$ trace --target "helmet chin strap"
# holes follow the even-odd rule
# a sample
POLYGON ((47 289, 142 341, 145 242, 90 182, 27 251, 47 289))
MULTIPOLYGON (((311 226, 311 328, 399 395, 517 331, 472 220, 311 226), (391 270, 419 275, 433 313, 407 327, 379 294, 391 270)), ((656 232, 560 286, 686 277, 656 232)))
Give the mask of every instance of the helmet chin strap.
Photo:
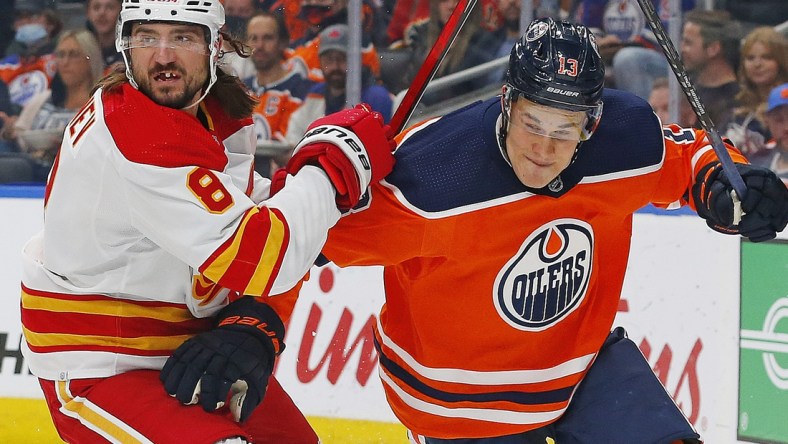
POLYGON ((195 107, 199 105, 199 103, 205 99, 210 91, 210 89, 213 85, 214 82, 211 82, 205 89, 203 93, 197 100, 190 104, 180 109, 183 111, 185 111, 195 107))
POLYGON ((218 76, 216 70, 221 69, 213 64, 209 64, 209 69, 213 68, 212 71, 207 80, 206 79, 207 85, 202 94, 197 100, 186 106, 180 109, 183 111, 186 111, 197 106, 201 102, 206 98, 210 91, 210 90, 217 80, 218 76))
POLYGON ((513 168, 513 166, 506 149, 506 142, 507 128, 504 126, 508 126, 508 119, 504 118, 504 113, 502 113, 497 120, 495 127, 498 145, 499 150, 503 158, 509 166, 513 168))

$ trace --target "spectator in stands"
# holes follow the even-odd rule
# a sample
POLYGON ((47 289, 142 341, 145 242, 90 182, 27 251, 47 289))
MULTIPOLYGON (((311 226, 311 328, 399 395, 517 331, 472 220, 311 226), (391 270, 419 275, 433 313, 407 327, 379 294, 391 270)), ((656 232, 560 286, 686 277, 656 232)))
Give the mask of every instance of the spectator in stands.
MULTIPOLYGON (((324 29, 334 24, 347 24, 347 12, 348 0, 301 0, 299 17, 306 25, 305 33, 301 38, 293 41, 293 45, 298 46, 307 43, 314 38, 324 29)), ((382 22, 382 13, 378 6, 378 2, 373 0, 362 0, 362 27, 370 43, 378 45, 385 42, 385 28, 382 22)))
POLYGON ((47 9, 47 4, 42 0, 27 0, 17 2, 14 22, 15 38, 7 50, 7 56, 0 63, 0 79, 7 84, 11 100, 16 106, 21 107, 34 95, 47 89, 54 74, 54 56, 50 53, 54 50, 53 36, 62 28, 62 24, 52 10, 47 9))
MULTIPOLYGON (((11 102, 7 85, 0 79, 0 137, 5 132, 5 125, 13 120, 12 117, 18 114, 18 110, 11 102)), ((6 153, 17 150, 13 141, 5 140, 1 137, 0 138, 0 153, 6 153)))
POLYGON ((784 0, 717 0, 717 5, 719 5, 739 20, 753 27, 760 25, 775 26, 785 22, 788 17, 788 3, 784 0))
MULTIPOLYGON (((252 114, 255 124, 255 131, 258 143, 265 141, 284 141, 288 122, 291 115, 300 105, 313 84, 290 65, 285 63, 285 54, 289 41, 288 30, 281 15, 261 10, 249 20, 246 30, 247 43, 253 50, 250 58, 255 68, 255 74, 244 79, 244 83, 258 98, 259 102, 252 114)), ((276 156, 258 156, 255 168, 263 177, 270 177, 270 172, 287 162, 290 150, 287 150, 276 156)))
MULTIPOLYGON (((287 127, 287 141, 294 146, 306 131, 309 124, 318 118, 338 111, 346 107, 347 54, 348 38, 348 26, 343 24, 337 24, 328 27, 318 35, 320 40, 319 57, 325 81, 317 84, 312 87, 302 105, 292 114, 287 127)), ((377 84, 370 71, 365 66, 362 70, 362 81, 361 102, 368 104, 376 111, 382 115, 385 122, 389 121, 392 115, 393 102, 391 93, 382 86, 377 84)))
MULTIPOLYGON (((495 37, 487 30, 481 27, 482 10, 478 7, 473 10, 435 74, 436 79, 480 64, 492 60, 495 54, 490 48, 497 47, 495 37)), ((407 88, 418 71, 459 0, 430 0, 430 18, 411 23, 405 30, 404 50, 410 51, 410 57, 401 77, 402 82, 395 90, 407 88)), ((421 101, 426 104, 432 104, 487 85, 486 77, 479 77, 450 88, 425 94, 421 101)))
POLYGON ((734 111, 734 120, 728 126, 724 133, 748 158, 754 156, 765 147, 771 136, 764 120, 764 114, 767 104, 767 99, 771 90, 788 81, 788 40, 771 27, 759 27, 750 32, 744 40, 741 51, 742 56, 738 74, 740 90, 736 97, 737 106, 734 111))
POLYGON ((711 11, 693 10, 686 14, 680 47, 681 57, 687 70, 693 79, 699 96, 708 111, 709 116, 718 128, 726 128, 732 118, 736 94, 740 91, 736 75, 739 57, 739 44, 740 34, 738 25, 730 19, 729 14, 723 11, 711 11))
POLYGON ((225 12, 225 20, 224 31, 236 38, 240 40, 245 39, 246 28, 249 20, 258 10, 255 0, 224 0, 225 12))
MULTIPOLYGON (((655 79, 669 75, 667 62, 637 3, 633 0, 583 0, 583 23, 591 27, 596 36, 601 55, 607 67, 607 84, 632 93, 644 99, 648 98, 655 79)), ((668 2, 653 1, 656 11, 663 18, 669 16, 667 8, 668 2)), ((681 0, 681 11, 688 11, 695 7, 695 0, 681 0)), ((663 20, 663 24, 668 30, 668 23, 663 20)))
POLYGON ((765 115, 765 120, 771 133, 773 136, 773 140, 767 148, 757 155, 753 156, 752 163, 758 165, 767 167, 776 173, 782 180, 788 184, 788 83, 785 83, 773 89, 769 95, 765 115))
MULTIPOLYGON (((226 14, 225 19, 225 24, 222 31, 233 37, 234 40, 243 41, 245 40, 246 27, 250 18, 258 10, 254 0, 224 0, 226 14)), ((248 57, 243 57, 229 46, 229 40, 225 38, 225 53, 222 58, 222 62, 227 71, 242 79, 255 75, 255 69, 254 65, 248 57)))
POLYGON ((277 0, 266 7, 267 2, 264 3, 264 8, 281 16, 282 16, 287 26, 291 41, 291 43, 302 40, 306 34, 307 23, 300 17, 301 13, 301 5, 300 1, 286 0, 277 0))
MULTIPOLYGON (((303 70, 312 81, 319 82, 323 81, 321 66, 318 53, 320 46, 320 32, 335 24, 348 24, 347 0, 302 0, 299 16, 306 24, 304 35, 301 39, 294 40, 291 36, 291 46, 295 49, 288 54, 289 62, 296 65, 296 69, 303 70)), ((380 64, 377 51, 373 39, 378 21, 377 15, 378 11, 371 0, 363 0, 362 7, 362 40, 361 44, 362 64, 371 70, 375 78, 380 77, 380 64)))
POLYGON ((14 39, 6 49, 7 55, 22 54, 29 53, 31 46, 35 46, 41 53, 52 52, 55 45, 55 40, 63 27, 63 23, 55 12, 52 2, 47 0, 18 0, 14 9, 14 19, 13 26, 15 33, 14 39))
POLYGON ((51 88, 37 94, 29 100, 18 117, 9 119, 7 130, 2 133, 5 139, 13 139, 32 162, 37 181, 45 181, 62 139, 63 130, 79 109, 90 97, 90 92, 96 82, 102 75, 104 67, 98 42, 89 30, 69 30, 62 34, 55 49, 56 72, 51 84, 51 88))
MULTIPOLYGON (((501 57, 508 57, 514 45, 521 36, 519 23, 521 14, 520 0, 496 0, 497 12, 500 18, 500 27, 492 33, 496 43, 490 48, 494 50, 492 59, 497 59, 501 57)), ((504 79, 506 72, 506 65, 492 72, 486 77, 486 82, 492 84, 500 84, 504 79)))
POLYGON ((683 93, 679 92, 679 112, 678 121, 674 121, 670 116, 669 107, 670 93, 668 79, 664 77, 656 79, 653 83, 652 89, 648 98, 648 102, 663 125, 676 123, 683 127, 693 127, 697 122, 697 117, 683 93))
POLYGON ((387 28, 387 37, 389 45, 402 46, 402 41, 404 38, 404 33, 407 26, 412 23, 428 19, 430 11, 430 0, 397 0, 387 28))
POLYGON ((86 26, 94 35, 99 44, 103 61, 105 67, 109 67, 118 62, 122 62, 122 55, 116 50, 115 43, 115 28, 121 8, 122 0, 87 0, 86 5, 86 14, 87 22, 86 26))

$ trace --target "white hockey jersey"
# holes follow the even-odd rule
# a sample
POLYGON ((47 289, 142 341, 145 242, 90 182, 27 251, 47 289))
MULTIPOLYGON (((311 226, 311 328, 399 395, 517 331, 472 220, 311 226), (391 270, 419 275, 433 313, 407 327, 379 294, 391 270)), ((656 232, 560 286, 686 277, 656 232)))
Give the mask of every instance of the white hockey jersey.
POLYGON ((98 90, 66 128, 63 143, 46 188, 44 231, 30 240, 23 251, 22 316, 26 360, 35 376, 50 380, 109 376, 138 368, 160 369, 173 350, 189 337, 211 327, 207 318, 240 295, 267 297, 292 289, 306 274, 325 242, 327 231, 339 219, 334 190, 324 172, 314 167, 303 168, 276 196, 268 198, 270 182, 253 172, 254 138, 252 119, 236 120, 228 117, 211 95, 199 105, 202 120, 182 111, 160 106, 126 83, 111 92, 98 90))

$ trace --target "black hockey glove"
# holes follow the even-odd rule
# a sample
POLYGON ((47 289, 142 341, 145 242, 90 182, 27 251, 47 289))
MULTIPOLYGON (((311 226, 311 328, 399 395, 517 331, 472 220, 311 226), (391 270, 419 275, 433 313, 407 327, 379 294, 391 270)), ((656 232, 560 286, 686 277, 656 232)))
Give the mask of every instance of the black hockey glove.
POLYGON ((223 406, 232 389, 230 409, 238 421, 244 422, 263 399, 276 357, 284 348, 284 325, 271 307, 247 296, 227 305, 217 315, 216 328, 191 338, 178 347, 162 368, 160 378, 167 392, 184 404, 195 404, 199 401, 205 411, 211 412, 223 406))
POLYGON ((692 189, 692 195, 699 215, 706 220, 708 226, 716 231, 727 234, 740 234, 755 242, 759 242, 773 239, 777 232, 784 230, 788 221, 788 190, 783 182, 771 170, 761 167, 737 163, 735 165, 746 185, 747 191, 746 197, 741 203, 742 217, 738 224, 734 224, 734 203, 731 195, 732 187, 719 162, 715 162, 702 169, 699 173, 695 184, 692 189))

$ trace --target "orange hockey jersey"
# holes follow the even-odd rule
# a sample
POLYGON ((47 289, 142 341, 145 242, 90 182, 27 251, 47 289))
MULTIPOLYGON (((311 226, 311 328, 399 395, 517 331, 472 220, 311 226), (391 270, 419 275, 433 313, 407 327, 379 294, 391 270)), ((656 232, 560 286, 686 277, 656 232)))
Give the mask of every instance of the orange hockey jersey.
POLYGON ((32 57, 21 57, 17 55, 12 55, 0 61, 0 79, 7 84, 11 101, 19 106, 23 106, 35 95, 48 89, 51 81, 55 74, 55 58, 53 54, 47 54, 42 56, 32 57))
MULTIPOLYGON (((319 36, 307 42, 303 45, 292 50, 288 50, 286 54, 288 63, 291 69, 301 72, 309 79, 315 82, 320 82, 324 81, 319 59, 319 46, 320 40, 319 36)), ((363 66, 369 68, 376 78, 380 76, 380 64, 377 51, 373 45, 370 43, 361 47, 361 62, 363 66)))
MULTIPOLYGON (((382 381, 391 408, 404 425, 419 435, 438 438, 469 438, 498 436, 524 432, 558 420, 570 404, 573 392, 588 370, 613 324, 628 261, 633 212, 650 203, 663 207, 685 206, 696 173, 716 156, 701 131, 661 125, 647 103, 628 93, 605 91, 603 117, 595 135, 579 147, 575 161, 544 191, 526 190, 504 158, 495 135, 500 125, 500 98, 477 103, 449 115, 420 124, 401 135, 394 172, 383 182, 372 187, 367 203, 347 215, 331 230, 323 254, 338 265, 383 265, 386 296, 376 330, 382 381)), ((735 162, 746 162, 740 154, 731 149, 735 162)))
POLYGON ((260 86, 255 75, 244 80, 245 84, 260 101, 253 111, 253 117, 257 141, 273 140, 284 141, 284 137, 287 132, 287 125, 293 112, 302 105, 304 99, 313 83, 289 65, 287 74, 281 79, 271 84, 260 86))

